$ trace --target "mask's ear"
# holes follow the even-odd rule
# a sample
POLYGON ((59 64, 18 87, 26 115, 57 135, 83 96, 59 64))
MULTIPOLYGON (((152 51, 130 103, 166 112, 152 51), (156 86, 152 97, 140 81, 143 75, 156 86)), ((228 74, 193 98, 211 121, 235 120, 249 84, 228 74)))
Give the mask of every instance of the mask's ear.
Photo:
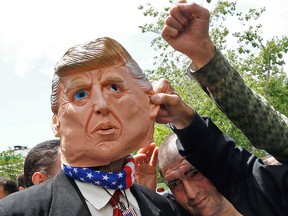
POLYGON ((160 107, 160 105, 156 105, 152 103, 151 102, 150 100, 150 106, 149 104, 150 108, 150 118, 154 120, 155 120, 158 114, 160 107))
POLYGON ((42 182, 46 181, 48 178, 46 175, 40 172, 35 172, 32 177, 32 181, 34 185, 40 184, 42 182))
POLYGON ((58 119, 57 115, 54 114, 52 118, 52 127, 55 137, 60 137, 60 123, 58 119))

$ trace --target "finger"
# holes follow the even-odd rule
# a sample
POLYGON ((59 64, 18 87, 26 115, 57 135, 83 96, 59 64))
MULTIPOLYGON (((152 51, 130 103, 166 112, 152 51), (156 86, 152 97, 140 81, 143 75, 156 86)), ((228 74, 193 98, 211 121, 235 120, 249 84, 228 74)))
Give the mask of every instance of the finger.
POLYGON ((160 124, 167 124, 171 122, 172 122, 172 118, 170 117, 156 117, 156 122, 160 124))
POLYGON ((155 93, 168 93, 168 94, 173 92, 174 90, 169 81, 163 78, 161 78, 161 79, 155 82, 153 82, 153 89, 155 93))
POLYGON ((159 151, 159 147, 155 147, 155 149, 154 149, 152 157, 150 161, 151 165, 155 167, 157 164, 159 151))
POLYGON ((150 146, 151 146, 146 153, 145 163, 148 163, 146 164, 150 163, 151 158, 153 154, 154 150, 156 146, 156 144, 155 143, 151 143, 150 146))
POLYGON ((161 106, 160 110, 159 110, 157 115, 159 116, 166 117, 169 115, 169 112, 164 105, 162 106, 161 104, 160 108, 161 106))
POLYGON ((146 157, 146 154, 142 154, 138 153, 137 154, 132 157, 134 157, 136 166, 139 164, 143 163, 146 157))
POLYGON ((174 29, 178 30, 179 32, 182 31, 186 23, 187 17, 186 19, 184 15, 182 15, 182 13, 177 9, 172 8, 170 13, 173 12, 173 14, 172 14, 166 18, 165 23, 168 27, 169 26, 174 29))
POLYGON ((167 42, 172 38, 173 38, 177 37, 180 32, 180 31, 170 26, 166 25, 165 25, 163 29, 161 34, 164 40, 168 41, 167 42))
MULTIPOLYGON (((142 154, 146 154, 149 150, 151 148, 151 144, 149 144, 149 145, 138 150, 137 155, 138 153, 142 154)), ((153 148, 154 148, 154 147, 153 146, 153 148)))
POLYGON ((157 93, 159 94, 152 95, 150 98, 151 102, 156 105, 160 105, 165 104, 170 100, 167 98, 167 94, 163 93, 157 93))
POLYGON ((201 20, 204 20, 209 21, 210 15, 210 14, 209 10, 195 3, 188 4, 186 3, 184 4, 178 4, 177 7, 180 12, 181 10, 181 12, 187 19, 192 20, 196 18, 201 18, 201 20))
POLYGON ((180 100, 178 95, 176 94, 171 94, 161 93, 157 93, 159 94, 152 95, 150 98, 151 103, 155 104, 156 105, 162 105, 169 106, 169 107, 174 105, 180 102, 178 101, 180 100))
MULTIPOLYGON (((188 17, 178 8, 178 3, 177 6, 172 8, 171 9, 169 13, 170 15, 166 20, 165 24, 173 27, 179 30, 182 30, 183 28, 189 21, 188 17), (173 20, 172 18, 173 16, 173 20)), ((186 5, 186 4, 187 3, 183 4, 186 5)))

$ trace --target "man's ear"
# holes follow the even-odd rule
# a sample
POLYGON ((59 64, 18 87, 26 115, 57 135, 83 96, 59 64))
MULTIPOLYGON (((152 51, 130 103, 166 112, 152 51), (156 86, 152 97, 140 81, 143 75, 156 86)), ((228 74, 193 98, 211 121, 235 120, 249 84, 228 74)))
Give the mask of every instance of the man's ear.
POLYGON ((20 191, 25 189, 25 187, 19 186, 18 190, 20 191))
POLYGON ((55 113, 52 118, 52 126, 53 132, 55 137, 60 137, 60 123, 58 119, 58 117, 55 113))
POLYGON ((42 182, 46 181, 48 178, 46 175, 40 172, 35 172, 32 177, 32 181, 34 185, 40 184, 42 182))

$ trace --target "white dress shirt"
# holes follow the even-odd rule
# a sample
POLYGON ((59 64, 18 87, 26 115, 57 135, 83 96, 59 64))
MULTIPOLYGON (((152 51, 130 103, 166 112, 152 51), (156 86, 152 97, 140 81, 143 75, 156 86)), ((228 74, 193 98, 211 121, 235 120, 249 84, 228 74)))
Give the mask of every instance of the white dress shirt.
MULTIPOLYGON (((111 189, 107 189, 107 191, 105 191, 102 187, 94 185, 90 183, 86 183, 75 180, 76 183, 79 189, 84 197, 88 207, 92 216, 108 216, 113 215, 113 209, 109 202, 110 198, 111 200, 111 195, 113 195, 115 190, 111 189), (106 193, 108 191, 110 194, 106 193)), ((126 199, 123 193, 123 190, 121 190, 122 194, 120 197, 120 201, 124 203, 127 208, 128 206, 127 199, 129 203, 129 207, 135 208, 134 209, 138 216, 141 216, 140 210, 137 201, 131 192, 130 189, 125 190, 127 201, 126 199)))

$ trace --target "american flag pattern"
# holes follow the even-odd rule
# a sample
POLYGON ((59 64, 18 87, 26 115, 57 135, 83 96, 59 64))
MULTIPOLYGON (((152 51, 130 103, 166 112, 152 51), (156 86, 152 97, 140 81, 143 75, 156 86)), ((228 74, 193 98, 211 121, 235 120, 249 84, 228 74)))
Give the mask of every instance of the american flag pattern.
POLYGON ((88 168, 70 166, 65 164, 62 164, 62 169, 65 174, 70 177, 76 180, 83 182, 91 183, 97 186, 100 186, 111 189, 116 189, 123 190, 131 187, 132 185, 135 181, 134 175, 135 171, 135 161, 132 154, 127 157, 127 162, 125 166, 122 171, 116 172, 104 172, 95 170, 88 168))
POLYGON ((131 208, 129 208, 124 211, 122 211, 122 215, 125 216, 137 216, 137 214, 134 209, 130 207, 131 208))

